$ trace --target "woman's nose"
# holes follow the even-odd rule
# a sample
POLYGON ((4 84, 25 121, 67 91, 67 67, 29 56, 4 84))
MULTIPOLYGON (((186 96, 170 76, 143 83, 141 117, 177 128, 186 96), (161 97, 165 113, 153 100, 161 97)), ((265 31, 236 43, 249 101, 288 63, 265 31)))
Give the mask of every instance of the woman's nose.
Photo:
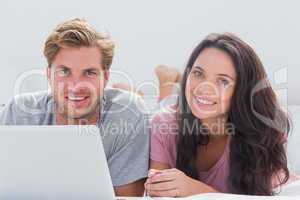
POLYGON ((218 90, 216 86, 212 83, 208 81, 204 81, 204 82, 199 83, 194 90, 197 94, 206 95, 216 95, 218 92, 218 90))

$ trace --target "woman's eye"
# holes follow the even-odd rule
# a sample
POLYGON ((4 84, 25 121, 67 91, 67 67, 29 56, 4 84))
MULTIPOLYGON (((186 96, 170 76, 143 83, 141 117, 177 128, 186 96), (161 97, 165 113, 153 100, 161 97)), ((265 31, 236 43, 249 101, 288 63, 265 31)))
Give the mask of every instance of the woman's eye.
POLYGON ((221 79, 219 80, 220 84, 223 84, 221 85, 225 86, 229 84, 229 81, 225 79, 221 79))
POLYGON ((201 78, 203 75, 203 73, 199 71, 194 71, 192 72, 195 77, 197 78, 201 78))

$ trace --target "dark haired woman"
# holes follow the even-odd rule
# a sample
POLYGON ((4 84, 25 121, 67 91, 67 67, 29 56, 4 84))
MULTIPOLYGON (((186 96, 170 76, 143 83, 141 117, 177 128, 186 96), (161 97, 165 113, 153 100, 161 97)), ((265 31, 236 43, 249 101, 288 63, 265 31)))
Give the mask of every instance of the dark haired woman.
POLYGON ((210 34, 193 51, 189 59, 181 81, 181 91, 178 103, 165 110, 158 113, 153 117, 151 139, 151 170, 145 185, 148 195, 157 196, 182 197, 201 193, 218 192, 254 195, 274 195, 274 189, 286 183, 290 179, 285 148, 286 139, 289 131, 289 121, 284 112, 280 109, 274 93, 268 82, 264 68, 260 60, 251 47, 233 34, 210 34))

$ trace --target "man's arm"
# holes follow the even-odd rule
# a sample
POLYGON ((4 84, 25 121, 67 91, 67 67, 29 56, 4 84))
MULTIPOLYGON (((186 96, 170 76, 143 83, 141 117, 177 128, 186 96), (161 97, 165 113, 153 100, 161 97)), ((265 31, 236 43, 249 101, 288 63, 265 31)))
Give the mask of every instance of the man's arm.
POLYGON ((9 102, 3 107, 1 107, 0 116, 0 125, 15 125, 15 117, 17 113, 16 112, 14 108, 15 106, 14 100, 12 100, 14 99, 10 100, 10 102, 9 102))
POLYGON ((143 196, 144 190, 144 184, 146 179, 142 179, 137 181, 136 182, 121 186, 118 186, 114 187, 115 192, 116 196, 125 196, 138 197, 143 196))

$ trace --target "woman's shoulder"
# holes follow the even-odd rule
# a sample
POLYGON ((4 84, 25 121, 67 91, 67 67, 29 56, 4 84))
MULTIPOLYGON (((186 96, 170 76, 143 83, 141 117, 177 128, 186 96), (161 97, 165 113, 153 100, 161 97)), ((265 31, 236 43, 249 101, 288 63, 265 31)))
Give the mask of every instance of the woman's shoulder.
POLYGON ((176 120, 177 106, 176 104, 174 104, 167 106, 163 107, 155 112, 152 116, 151 121, 174 121, 176 120))
POLYGON ((172 135, 177 135, 179 126, 178 127, 178 122, 176 114, 177 112, 177 106, 175 105, 171 105, 169 106, 164 108, 155 113, 151 119, 151 129, 152 134, 172 135))

